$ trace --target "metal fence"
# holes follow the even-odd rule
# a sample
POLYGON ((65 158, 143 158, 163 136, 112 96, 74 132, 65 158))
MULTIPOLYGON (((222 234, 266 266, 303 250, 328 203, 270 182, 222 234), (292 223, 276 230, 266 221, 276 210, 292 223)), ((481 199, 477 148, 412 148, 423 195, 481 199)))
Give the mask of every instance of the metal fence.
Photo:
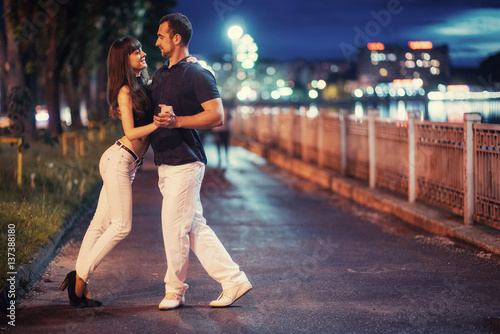
POLYGON ((409 166, 408 127, 406 122, 393 121, 380 119, 375 122, 375 134, 376 178, 376 184, 380 186, 402 194, 408 194, 408 174, 409 166))
POLYGON ((328 114, 323 110, 319 110, 319 114, 311 114, 307 108, 259 108, 239 106, 234 114, 233 134, 255 140, 267 148, 278 150, 293 158, 342 175, 367 181, 370 187, 383 188, 407 197, 410 202, 418 200, 463 216, 465 224, 470 224, 473 220, 500 229, 500 125, 481 124, 479 113, 464 114, 464 123, 439 123, 417 120, 415 113, 408 113, 408 120, 402 121, 380 119, 376 110, 369 110, 367 116, 357 118, 344 112, 337 114, 328 114))
POLYGON ((417 199, 440 207, 459 215, 463 215, 464 199, 464 180, 463 176, 464 146, 463 125, 459 124, 424 122, 418 122, 416 125, 416 132, 417 154, 416 158, 418 191, 417 192, 417 199))
POLYGON ((478 221, 496 228, 500 230, 500 125, 474 124, 474 155, 475 159, 474 172, 474 196, 475 200, 474 211, 474 219, 478 221))

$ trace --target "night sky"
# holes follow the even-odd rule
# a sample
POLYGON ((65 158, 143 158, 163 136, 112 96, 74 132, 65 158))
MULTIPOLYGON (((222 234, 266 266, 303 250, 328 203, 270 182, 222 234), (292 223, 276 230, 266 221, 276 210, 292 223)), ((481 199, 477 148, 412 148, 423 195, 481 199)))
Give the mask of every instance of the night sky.
POLYGON ((500 52, 500 0, 346 0, 342 1, 330 0, 178 0, 178 5, 174 10, 185 14, 191 20, 194 30, 194 35, 190 45, 190 53, 207 57, 232 51, 226 31, 232 24, 240 24, 245 32, 252 36, 259 48, 259 57, 286 61, 299 58, 307 60, 346 59, 355 59, 357 47, 370 42, 380 42, 390 45, 406 46, 409 40, 430 40, 435 46, 448 44, 452 66, 459 67, 477 67, 482 60, 488 56, 500 52))

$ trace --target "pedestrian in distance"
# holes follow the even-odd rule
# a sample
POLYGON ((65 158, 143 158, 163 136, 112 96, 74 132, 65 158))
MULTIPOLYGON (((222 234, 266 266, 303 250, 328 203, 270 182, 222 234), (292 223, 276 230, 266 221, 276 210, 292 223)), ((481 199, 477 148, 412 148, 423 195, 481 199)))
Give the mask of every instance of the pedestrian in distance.
POLYGON ((217 151, 218 161, 218 167, 222 169, 223 163, 222 152, 222 148, 224 149, 225 159, 224 169, 228 168, 230 163, 229 161, 230 139, 230 134, 231 128, 230 123, 232 115, 231 114, 233 103, 228 103, 224 100, 224 123, 222 126, 213 128, 212 132, 217 151))
POLYGON ((232 259, 203 216, 203 211, 200 199, 200 190, 207 161, 206 155, 197 130, 210 129, 223 124, 223 107, 214 76, 200 65, 185 62, 189 54, 188 47, 192 34, 192 26, 187 17, 179 13, 165 15, 160 21, 156 46, 161 50, 162 56, 169 60, 154 74, 152 84, 152 103, 155 110, 154 122, 160 128, 151 135, 151 143, 154 153, 154 162, 158 166, 159 188, 163 197, 161 219, 166 258, 168 266, 164 280, 165 284, 165 296, 159 305, 159 309, 163 310, 176 308, 185 303, 185 293, 189 286, 185 283, 187 272, 190 249, 194 252, 209 275, 221 285, 223 290, 218 299, 209 304, 213 307, 225 307, 230 305, 253 288, 246 275, 232 259))

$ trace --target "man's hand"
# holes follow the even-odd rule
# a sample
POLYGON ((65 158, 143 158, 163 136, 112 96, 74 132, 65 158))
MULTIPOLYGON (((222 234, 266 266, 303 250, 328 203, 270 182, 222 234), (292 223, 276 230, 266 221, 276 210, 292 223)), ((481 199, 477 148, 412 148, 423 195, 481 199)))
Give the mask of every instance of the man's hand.
POLYGON ((163 104, 160 104, 161 111, 158 116, 154 116, 154 124, 159 127, 169 128, 171 129, 177 127, 177 118, 173 110, 172 106, 167 106, 163 104))

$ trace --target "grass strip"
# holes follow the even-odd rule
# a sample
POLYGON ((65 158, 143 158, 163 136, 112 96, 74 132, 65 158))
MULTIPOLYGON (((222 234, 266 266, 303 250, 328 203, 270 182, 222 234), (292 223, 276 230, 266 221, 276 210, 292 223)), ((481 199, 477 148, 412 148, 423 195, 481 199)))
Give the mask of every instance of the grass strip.
POLYGON ((70 154, 66 157, 62 157, 62 150, 60 145, 50 146, 39 143, 31 144, 31 147, 23 152, 23 183, 20 187, 16 185, 15 173, 17 164, 16 147, 7 145, 0 145, 0 221, 0 290, 5 286, 6 273, 13 270, 8 270, 8 233, 9 227, 15 226, 15 265, 28 264, 39 248, 47 244, 55 234, 59 231, 66 220, 84 203, 90 200, 97 186, 102 182, 99 172, 99 162, 101 154, 113 143, 108 141, 96 144, 86 143, 83 157, 76 157, 70 154))

